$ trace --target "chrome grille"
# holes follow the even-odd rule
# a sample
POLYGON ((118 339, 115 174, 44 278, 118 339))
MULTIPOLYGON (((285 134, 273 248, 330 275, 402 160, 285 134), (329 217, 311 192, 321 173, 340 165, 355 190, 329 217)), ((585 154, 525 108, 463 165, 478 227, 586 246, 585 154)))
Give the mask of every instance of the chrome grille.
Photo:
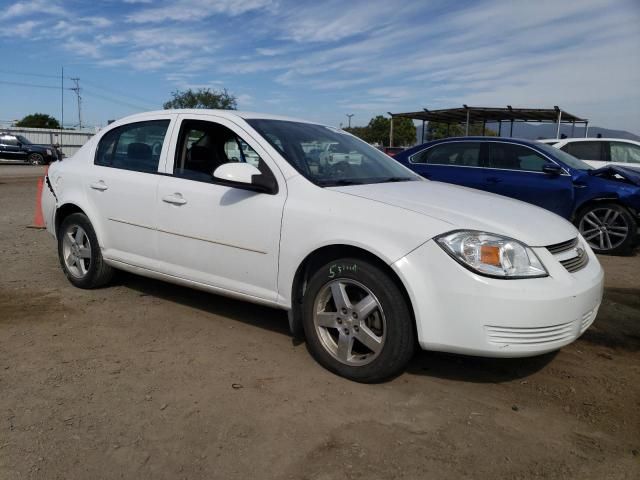
POLYGON ((549 252, 552 253, 568 272, 573 273, 583 268, 588 264, 589 258, 587 252, 579 244, 577 236, 576 238, 567 241, 552 245, 546 247, 549 252))
POLYGON ((546 247, 548 251, 554 255, 560 253, 570 250, 578 245, 578 237, 574 238, 574 239, 556 244, 552 245, 546 247))
POLYGON ((575 272, 581 269, 587 265, 589 260, 587 253, 583 251, 582 255, 571 258, 565 260, 561 260, 560 263, 571 273, 575 272))

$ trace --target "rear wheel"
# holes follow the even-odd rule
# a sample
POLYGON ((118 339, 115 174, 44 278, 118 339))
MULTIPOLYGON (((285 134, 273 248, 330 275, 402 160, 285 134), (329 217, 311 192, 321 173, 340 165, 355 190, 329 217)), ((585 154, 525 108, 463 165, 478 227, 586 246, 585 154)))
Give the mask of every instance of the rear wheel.
POLYGON ((377 382, 402 372, 413 354, 415 339, 412 315, 404 295, 396 283, 387 273, 374 264, 361 259, 345 258, 328 263, 316 271, 310 280, 303 301, 303 324, 309 350, 319 363, 334 373, 359 382, 377 382))
POLYGON ((31 165, 44 165, 45 161, 44 162, 44 157, 40 154, 35 152, 30 154, 29 153, 28 160, 31 165))
POLYGON ((66 276, 73 285, 80 288, 89 289, 96 288, 104 285, 110 281, 113 275, 113 268, 104 263, 95 232, 88 218, 82 213, 74 213, 64 219, 58 231, 58 247, 59 261, 66 276))
POLYGON ((613 203, 603 203, 589 206, 581 212, 577 220, 579 231, 594 251, 601 254, 626 254, 632 249, 638 226, 630 212, 623 206, 613 203))

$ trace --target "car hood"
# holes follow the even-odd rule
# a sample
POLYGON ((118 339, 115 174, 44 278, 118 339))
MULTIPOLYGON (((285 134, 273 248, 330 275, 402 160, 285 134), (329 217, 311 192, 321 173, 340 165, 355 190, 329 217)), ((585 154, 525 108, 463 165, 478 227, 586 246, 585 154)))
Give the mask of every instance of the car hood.
POLYGON ((412 211, 451 224, 451 230, 462 229, 478 230, 503 235, 517 239, 531 246, 545 246, 563 242, 575 238, 578 234, 574 226, 563 218, 539 207, 520 201, 470 188, 432 181, 412 181, 408 182, 384 183, 335 187, 329 189, 412 211))
POLYGON ((36 149, 40 150, 49 149, 54 149, 54 147, 50 145, 40 144, 25 144, 24 146, 28 149, 36 149))
POLYGON ((623 178, 628 183, 638 186, 640 186, 640 168, 615 165, 610 165, 597 169, 588 171, 589 175, 603 178, 607 178, 616 181, 616 175, 623 178))

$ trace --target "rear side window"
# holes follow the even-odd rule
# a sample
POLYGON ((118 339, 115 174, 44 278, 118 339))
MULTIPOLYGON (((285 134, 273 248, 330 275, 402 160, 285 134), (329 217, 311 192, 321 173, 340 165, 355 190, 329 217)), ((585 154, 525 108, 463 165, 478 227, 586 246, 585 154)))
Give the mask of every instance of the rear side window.
POLYGON ((577 142, 570 142, 561 149, 577 158, 585 160, 604 160, 602 153, 602 142, 596 141, 581 141, 577 142))
POLYGON ((528 147, 516 144, 492 142, 487 167, 497 169, 515 170, 535 172, 542 172, 545 164, 550 163, 547 158, 528 147))
POLYGON ((160 155, 170 121, 168 119, 134 123, 113 129, 103 136, 99 142, 94 163, 98 165, 135 171, 153 173, 157 172, 160 155))
POLYGON ((633 163, 640 164, 640 146, 633 144, 621 142, 610 142, 610 155, 611 161, 616 162, 633 163))
POLYGON ((454 142, 450 143, 440 144, 418 153, 411 157, 411 163, 439 165, 477 167, 481 166, 480 154, 481 144, 478 142, 454 142))
POLYGON ((5 136, 1 138, 0 143, 10 146, 17 146, 18 144, 17 138, 13 136, 5 136))

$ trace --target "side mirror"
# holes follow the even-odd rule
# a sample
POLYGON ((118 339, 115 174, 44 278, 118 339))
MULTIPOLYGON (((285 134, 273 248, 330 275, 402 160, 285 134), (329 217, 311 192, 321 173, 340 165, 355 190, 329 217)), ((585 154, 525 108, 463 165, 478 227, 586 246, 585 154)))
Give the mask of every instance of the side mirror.
POLYGON ((261 173, 259 169, 252 165, 247 163, 230 162, 219 166, 213 173, 214 177, 221 183, 228 186, 236 188, 272 194, 278 193, 277 184, 274 178, 261 173))
POLYGON ((543 167, 542 171, 546 174, 552 176, 558 176, 562 174, 563 170, 560 166, 553 163, 546 163, 543 167))

